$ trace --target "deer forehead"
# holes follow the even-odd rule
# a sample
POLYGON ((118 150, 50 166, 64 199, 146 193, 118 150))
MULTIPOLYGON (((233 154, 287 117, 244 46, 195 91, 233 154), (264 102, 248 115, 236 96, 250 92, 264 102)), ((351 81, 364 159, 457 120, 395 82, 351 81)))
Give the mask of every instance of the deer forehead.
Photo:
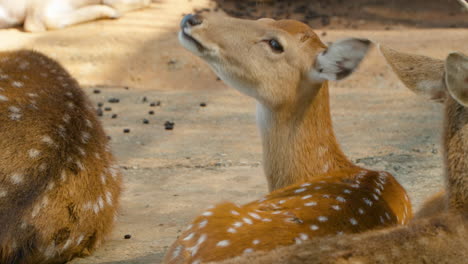
MULTIPOLYGON (((202 15, 204 24, 194 30, 194 32, 199 31, 204 31, 204 33, 211 33, 212 41, 216 42, 217 39, 231 40, 239 40, 239 39, 248 41, 253 39, 257 40, 261 38, 270 37, 278 37, 289 38, 283 40, 289 42, 281 44, 286 45, 293 40, 297 40, 298 44, 305 43, 302 47, 306 48, 322 49, 326 47, 321 41, 315 32, 307 25, 301 22, 294 20, 275 20, 267 18, 263 18, 258 20, 247 20, 223 16, 215 13, 207 13, 202 15)), ((245 43, 250 45, 249 41, 245 43)))

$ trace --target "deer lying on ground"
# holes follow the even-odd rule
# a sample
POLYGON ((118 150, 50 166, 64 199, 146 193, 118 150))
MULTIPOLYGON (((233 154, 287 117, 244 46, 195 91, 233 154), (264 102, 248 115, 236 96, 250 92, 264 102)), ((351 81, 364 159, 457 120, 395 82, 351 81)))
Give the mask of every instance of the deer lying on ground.
POLYGON ((133 10, 142 8, 150 5, 151 0, 0 0, 0 28, 8 28, 20 25, 24 25, 24 30, 30 32, 36 32, 54 29, 59 29, 80 23, 86 22, 103 18, 118 18, 122 13, 133 10))
POLYGON ((431 209, 427 205, 424 210, 433 211, 432 216, 414 220, 407 226, 367 232, 362 234, 339 236, 312 240, 299 245, 284 247, 268 252, 260 252, 217 263, 228 264, 248 263, 255 264, 265 264, 336 263, 426 263, 466 263, 468 256, 468 74, 468 57, 460 53, 451 53, 445 61, 438 60, 422 56, 402 53, 382 47, 382 51, 387 60, 402 81, 412 90, 426 95, 430 98, 440 101, 445 101, 444 149, 445 177, 447 193, 445 199, 437 198, 444 196, 440 194, 434 199, 440 201, 435 203, 428 203, 437 206, 431 209), (442 201, 446 201, 444 209, 438 205, 442 201))
POLYGON ((353 72, 369 49, 370 41, 362 39, 348 39, 337 42, 327 48, 307 25, 297 21, 264 19, 253 21, 230 18, 214 14, 187 15, 182 22, 179 38, 183 46, 206 61, 221 78, 230 85, 257 100, 257 120, 263 143, 265 173, 271 193, 260 200, 241 206, 230 203, 220 204, 208 210, 195 220, 171 247, 165 257, 165 263, 194 263, 221 260, 259 250, 271 250, 279 246, 300 243, 313 237, 346 233, 354 233, 374 228, 406 223, 412 216, 410 202, 404 190, 389 173, 369 170, 356 166, 347 159, 338 144, 333 131, 329 107, 328 80, 340 80, 353 72))
POLYGON ((58 63, 39 53, 28 51, 0 52, 0 55, 0 158, 0 264, 14 264, 63 263, 77 256, 88 255, 100 245, 111 230, 115 219, 121 190, 121 177, 109 149, 108 140, 95 114, 93 107, 77 83, 58 63))

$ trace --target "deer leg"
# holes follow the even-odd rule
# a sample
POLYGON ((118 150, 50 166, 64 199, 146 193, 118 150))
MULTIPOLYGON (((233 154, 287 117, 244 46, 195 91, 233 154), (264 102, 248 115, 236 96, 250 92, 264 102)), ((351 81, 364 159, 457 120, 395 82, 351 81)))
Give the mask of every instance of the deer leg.
POLYGON ((115 9, 111 7, 104 5, 92 5, 80 8, 79 8, 71 12, 61 14, 46 18, 46 25, 48 29, 58 29, 77 24, 90 21, 96 20, 102 18, 116 18, 120 17, 120 13, 115 9))

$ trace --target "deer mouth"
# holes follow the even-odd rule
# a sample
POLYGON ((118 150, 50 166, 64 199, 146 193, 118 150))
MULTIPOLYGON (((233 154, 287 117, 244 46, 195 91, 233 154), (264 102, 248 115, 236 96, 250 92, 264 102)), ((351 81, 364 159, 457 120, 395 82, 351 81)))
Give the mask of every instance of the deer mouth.
POLYGON ((181 44, 185 47, 190 50, 192 50, 190 46, 195 47, 200 54, 204 53, 207 49, 204 45, 200 43, 197 39, 192 36, 187 28, 182 28, 182 29, 179 33, 179 37, 181 44))

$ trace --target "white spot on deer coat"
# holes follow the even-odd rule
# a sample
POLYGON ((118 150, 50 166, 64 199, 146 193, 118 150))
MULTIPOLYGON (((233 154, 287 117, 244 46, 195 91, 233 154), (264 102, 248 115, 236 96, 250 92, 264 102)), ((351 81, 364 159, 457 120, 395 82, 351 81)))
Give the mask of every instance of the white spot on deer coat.
POLYGON ((0 198, 6 197, 8 193, 5 189, 0 187, 0 198))
POLYGON ((202 213, 202 216, 209 216, 213 215, 213 213, 209 211, 205 211, 207 212, 202 213))
POLYGON ((9 100, 6 96, 2 95, 0 95, 0 101, 8 101, 9 100))
POLYGON ((230 233, 235 233, 238 231, 234 228, 231 227, 227 229, 227 232, 230 233))
POLYGON ((308 235, 303 233, 300 233, 299 236, 301 240, 305 241, 309 239, 308 235))
POLYGON ((261 218, 258 214, 254 213, 248 213, 251 217, 255 219, 260 220, 261 218))
POLYGON ((226 247, 230 245, 230 241, 228 240, 222 240, 224 241, 219 241, 216 245, 216 246, 221 247, 226 247))
POLYGON ((249 218, 243 218, 242 220, 247 224, 251 225, 252 224, 253 224, 252 220, 249 218))
POLYGON ((306 191, 306 188, 299 188, 301 189, 297 189, 293 192, 297 193, 300 193, 306 191))
POLYGON ((338 211, 341 210, 341 207, 338 205, 333 205, 331 206, 334 210, 338 211))
POLYGON ((10 176, 10 178, 12 183, 15 184, 20 184, 24 179, 24 175, 20 173, 15 173, 10 176))
POLYGON ((103 209, 104 207, 104 201, 102 197, 103 196, 99 196, 97 202, 98 205, 100 209, 103 209))
POLYGON ((317 218, 319 222, 324 222, 328 221, 328 217, 324 216, 320 216, 317 218))
POLYGON ((373 204, 374 203, 370 200, 366 198, 363 198, 363 200, 368 206, 372 206, 373 204))
POLYGON ((318 203, 314 201, 312 202, 306 203, 303 205, 308 206, 316 206, 317 204, 318 203))
POLYGON ((316 225, 311 225, 310 228, 311 230, 315 231, 319 229, 320 228, 316 225))
POLYGON ((81 235, 77 238, 76 245, 80 245, 80 244, 83 240, 84 239, 84 235, 81 235))
POLYGON ((191 233, 184 238, 182 239, 185 241, 187 241, 193 239, 193 237, 196 235, 193 233, 191 233))
POLYGON ((43 136, 41 139, 41 141, 50 145, 54 145, 54 141, 48 136, 43 136))
POLYGON ((82 142, 84 143, 88 143, 89 140, 91 136, 90 133, 86 132, 82 132, 82 142))
POLYGON ((206 220, 203 221, 199 223, 199 228, 204 228, 208 223, 208 221, 206 220))
POLYGON ((47 186, 46 190, 49 191, 53 189, 55 185, 55 183, 54 182, 50 182, 47 186))
POLYGON ((30 158, 35 158, 39 156, 40 152, 39 150, 35 149, 30 149, 28 152, 30 158))
POLYGON ((14 87, 19 88, 23 87, 24 84, 22 82, 18 81, 14 81, 10 84, 14 87))
POLYGON ((66 179, 67 177, 66 171, 64 170, 62 170, 61 175, 61 179, 63 183, 66 179))
POLYGON ((241 222, 235 222, 233 225, 233 226, 238 228, 242 226, 244 224, 241 222))
POLYGON ((48 258, 52 258, 53 257, 57 254, 57 250, 55 244, 55 242, 52 242, 44 251, 44 256, 48 258))
POLYGON ((254 252, 255 251, 251 248, 248 248, 244 250, 243 253, 244 254, 246 254, 254 252))
POLYGON ((357 225, 358 223, 356 219, 354 218, 350 218, 349 220, 352 225, 357 225))
POLYGON ((67 240, 62 248, 62 252, 63 251, 69 248, 73 242, 73 241, 71 238, 67 240))
POLYGON ((342 202, 346 202, 346 199, 344 197, 338 196, 336 198, 337 201, 342 202))
POLYGON ((112 205, 113 201, 112 200, 112 193, 110 191, 106 191, 106 193, 105 198, 106 196, 106 202, 110 205, 112 205))
POLYGON ((312 195, 306 195, 301 198, 301 199, 306 200, 304 199, 308 199, 312 197, 312 195))

